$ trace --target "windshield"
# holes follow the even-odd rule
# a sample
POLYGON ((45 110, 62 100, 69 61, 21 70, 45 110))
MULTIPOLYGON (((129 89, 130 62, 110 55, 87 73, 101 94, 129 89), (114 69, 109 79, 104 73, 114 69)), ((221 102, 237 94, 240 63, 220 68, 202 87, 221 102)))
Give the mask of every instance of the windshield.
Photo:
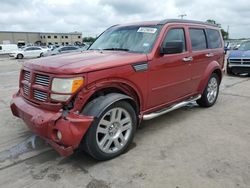
POLYGON ((245 51, 250 50, 250 42, 245 42, 243 43, 242 43, 238 49, 239 50, 245 51))
POLYGON ((93 43, 89 49, 90 50, 118 50, 139 53, 146 53, 150 52, 161 28, 161 26, 157 25, 153 25, 155 26, 133 26, 117 27, 113 27, 107 30, 93 43))

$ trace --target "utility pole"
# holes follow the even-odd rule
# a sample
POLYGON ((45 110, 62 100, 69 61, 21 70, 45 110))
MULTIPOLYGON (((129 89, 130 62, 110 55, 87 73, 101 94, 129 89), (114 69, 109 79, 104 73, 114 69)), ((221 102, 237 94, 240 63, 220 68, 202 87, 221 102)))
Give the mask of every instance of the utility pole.
POLYGON ((188 15, 185 14, 181 14, 177 17, 180 17, 182 19, 186 16, 188 15))
POLYGON ((229 39, 229 24, 227 27, 227 39, 229 39))

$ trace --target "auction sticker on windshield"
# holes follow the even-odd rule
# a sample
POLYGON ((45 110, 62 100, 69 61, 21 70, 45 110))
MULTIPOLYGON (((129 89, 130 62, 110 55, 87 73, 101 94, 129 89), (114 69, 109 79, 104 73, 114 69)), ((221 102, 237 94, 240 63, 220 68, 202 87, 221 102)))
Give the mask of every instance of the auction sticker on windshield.
POLYGON ((156 32, 157 30, 157 28, 145 27, 140 27, 137 31, 137 32, 148 33, 152 33, 152 34, 156 32))

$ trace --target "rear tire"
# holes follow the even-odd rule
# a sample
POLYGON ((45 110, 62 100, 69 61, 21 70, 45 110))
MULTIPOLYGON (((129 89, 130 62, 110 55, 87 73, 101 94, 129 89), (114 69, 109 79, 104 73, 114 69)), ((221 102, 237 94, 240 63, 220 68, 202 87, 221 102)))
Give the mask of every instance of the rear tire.
POLYGON ((22 54, 18 54, 17 57, 17 59, 23 59, 23 55, 22 54))
POLYGON ((219 92, 219 78, 217 74, 215 73, 213 73, 210 78, 204 91, 201 98, 195 102, 201 106, 202 107, 210 107, 214 105, 217 99, 219 92))
POLYGON ((133 139, 136 128, 136 115, 135 111, 132 106, 128 103, 124 101, 118 101, 113 104, 103 111, 99 118, 95 118, 94 122, 93 122, 84 138, 83 143, 83 147, 86 152, 94 158, 98 160, 108 160, 113 158, 125 152, 128 147, 131 143, 133 139))

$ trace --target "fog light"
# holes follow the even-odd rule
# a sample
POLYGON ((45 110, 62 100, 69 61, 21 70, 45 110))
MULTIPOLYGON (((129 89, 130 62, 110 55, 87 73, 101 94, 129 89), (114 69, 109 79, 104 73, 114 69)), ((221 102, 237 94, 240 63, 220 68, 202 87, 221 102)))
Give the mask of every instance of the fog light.
POLYGON ((58 130, 56 133, 57 140, 61 140, 62 138, 62 133, 58 130))

